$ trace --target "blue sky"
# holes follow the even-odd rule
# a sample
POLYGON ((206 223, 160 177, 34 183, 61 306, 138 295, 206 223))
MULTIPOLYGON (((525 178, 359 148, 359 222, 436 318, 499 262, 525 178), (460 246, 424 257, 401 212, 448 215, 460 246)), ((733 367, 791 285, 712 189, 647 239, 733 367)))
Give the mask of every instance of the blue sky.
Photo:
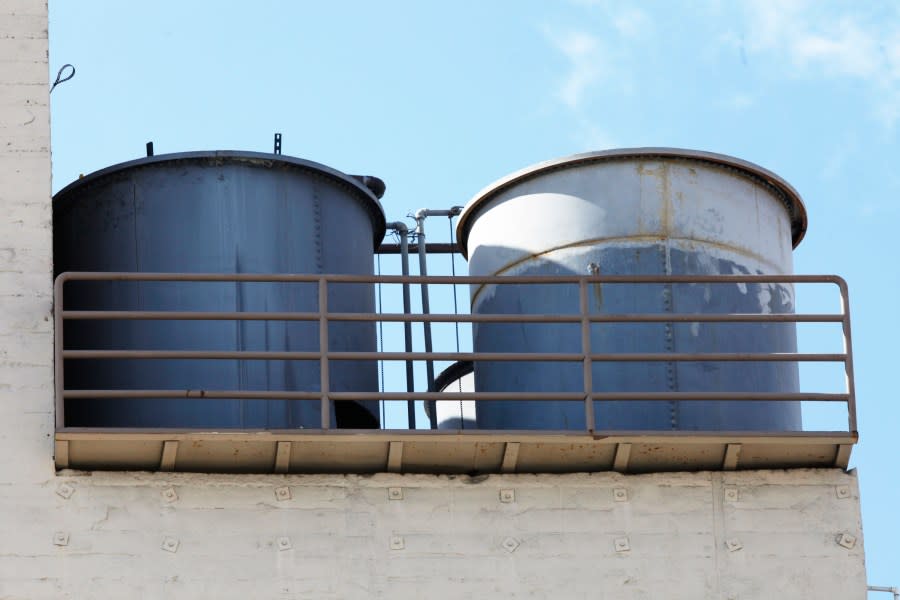
MULTIPOLYGON (((273 132, 284 133, 284 153, 314 160, 348 172, 376 174, 388 183, 384 204, 390 220, 419 208, 461 205, 493 180, 532 163, 571 153, 615 147, 676 146, 732 154, 775 171, 799 190, 809 210, 809 232, 794 254, 796 273, 838 273, 850 282, 861 440, 851 459, 860 472, 869 582, 884 585, 900 585, 900 522, 892 511, 900 502, 900 470, 895 439, 900 417, 893 379, 898 329, 897 223, 900 204, 900 5, 892 1, 852 2, 717 0, 630 3, 593 0, 460 2, 192 2, 161 0, 152 3, 50 0, 51 80, 62 63, 74 63, 78 74, 52 95, 53 190, 58 190, 81 174, 143 155, 145 141, 154 140, 157 153, 205 149, 271 150, 273 132)), ((434 222, 433 231, 446 240, 447 222, 434 222)))

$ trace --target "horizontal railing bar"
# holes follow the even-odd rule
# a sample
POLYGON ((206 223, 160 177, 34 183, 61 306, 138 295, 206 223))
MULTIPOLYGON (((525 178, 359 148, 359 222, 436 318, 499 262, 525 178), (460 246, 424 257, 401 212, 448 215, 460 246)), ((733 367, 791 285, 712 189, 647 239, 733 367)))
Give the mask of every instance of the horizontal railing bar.
MULTIPOLYGON (((843 362, 846 358, 846 354, 790 353, 676 353, 601 353, 588 355, 591 360, 599 362, 774 362, 843 362)), ((569 362, 583 361, 584 355, 574 353, 511 353, 413 352, 335 352, 327 354, 330 360, 381 360, 390 361, 413 360, 470 361, 569 362)))
POLYGON ((846 354, 839 353, 831 354, 809 353, 601 353, 590 355, 591 360, 599 362, 670 362, 811 362, 842 362, 846 360, 846 354))
POLYGON ((515 315, 509 314, 415 314, 406 315, 399 313, 328 313, 328 319, 332 321, 371 321, 394 322, 445 322, 449 323, 460 322, 478 323, 485 322, 510 323, 545 323, 549 324, 564 323, 578 323, 581 319, 577 314, 568 315, 562 314, 555 315, 547 314, 515 315))
POLYGON ((145 390, 65 390, 64 399, 107 398, 119 398, 123 399, 144 398, 161 398, 220 399, 296 400, 321 400, 322 392, 284 391, 210 390, 145 390))
MULTIPOLYGON (((67 399, 100 398, 183 398, 204 399, 248 399, 271 400, 285 399, 308 400, 321 400, 321 392, 256 391, 238 390, 234 391, 222 390, 148 390, 66 390, 63 396, 67 399)), ((584 401, 584 394, 579 392, 517 392, 513 393, 461 393, 468 396, 476 396, 480 399, 491 400, 543 400, 584 401)), ((329 394, 329 399, 337 401, 352 401, 371 396, 375 399, 388 399, 392 396, 402 395, 406 399, 420 400, 443 399, 442 393, 408 393, 341 392, 329 394)), ((453 399, 459 400, 458 393, 453 399)))
POLYGON ((140 311, 118 310, 107 311, 101 310, 64 310, 62 314, 63 319, 70 320, 230 320, 292 321, 316 321, 320 318, 318 312, 224 312, 202 311, 140 311))
MULTIPOLYGON (((702 400, 737 401, 805 401, 848 402, 849 394, 823 393, 732 392, 596 392, 590 395, 596 401, 666 401, 679 400, 683 401, 702 400)), ((584 394, 578 392, 349 392, 334 392, 328 395, 330 400, 338 401, 393 400, 439 400, 450 401, 469 400, 492 401, 584 401, 584 394)), ((257 399, 261 400, 278 399, 321 400, 321 392, 307 392, 227 390, 66 390, 63 396, 67 399, 92 398, 164 398, 227 399, 257 399)))
POLYGON ((391 352, 335 352, 329 354, 329 358, 336 360, 378 360, 393 361, 416 360, 453 361, 468 361, 529 362, 533 361, 550 362, 579 362, 584 360, 584 355, 577 353, 513 353, 491 352, 391 352))
MULTIPOLYGON (((65 350, 61 353, 64 359, 159 359, 256 360, 320 360, 320 352, 276 351, 224 351, 180 350, 65 350)), ((599 362, 816 362, 842 362, 846 360, 846 354, 786 353, 599 353, 590 355, 591 360, 599 362)), ((373 360, 394 361, 415 360, 465 361, 578 362, 585 358, 581 353, 504 353, 422 352, 370 352, 330 352, 325 355, 329 360, 373 360)))
POLYGON ((805 431, 787 430, 668 430, 653 429, 641 430, 599 430, 589 433, 583 429, 558 430, 482 429, 451 429, 441 430, 419 429, 332 429, 328 430, 307 428, 285 429, 230 428, 225 429, 167 427, 142 428, 120 427, 59 427, 55 432, 60 439, 89 439, 95 435, 104 436, 111 435, 115 439, 172 439, 166 436, 181 435, 206 439, 245 441, 249 438, 277 441, 281 439, 300 437, 318 439, 325 437, 343 439, 348 442, 362 441, 361 436, 383 437, 389 440, 394 436, 452 442, 460 438, 472 437, 500 441, 528 441, 591 440, 597 442, 621 442, 632 438, 639 443, 652 441, 678 443, 696 438, 727 443, 774 438, 791 443, 802 443, 810 438, 826 438, 833 443, 855 443, 857 435, 852 431, 814 430, 805 431))
MULTIPOLYGON (((842 393, 719 392, 595 392, 590 395, 596 401, 611 401, 615 400, 634 401, 712 400, 733 401, 804 401, 847 402, 850 394, 842 393)), ((471 400, 501 401, 506 400, 547 400, 584 401, 584 393, 546 392, 536 393, 476 392, 431 392, 427 393, 391 392, 334 392, 328 396, 334 400, 408 400, 412 399, 425 400, 444 400, 448 401, 471 400)))
MULTIPOLYGON (((315 312, 241 312, 183 311, 67 310, 62 312, 62 318, 69 320, 249 320, 272 321, 318 321, 319 315, 315 312)), ((464 322, 529 323, 579 323, 582 318, 577 315, 556 315, 546 314, 524 315, 496 314, 419 314, 381 313, 327 313, 326 318, 331 321, 404 322, 464 322)), ((689 322, 842 322, 844 316, 837 314, 729 314, 624 314, 592 315, 588 318, 592 323, 689 322)))
POLYGON ((512 400, 535 401, 576 401, 583 402, 585 398, 584 392, 457 392, 453 393, 435 392, 333 392, 329 397, 337 401, 346 400, 358 400, 358 401, 379 399, 388 400, 446 400, 450 401, 469 400, 500 401, 512 400))
MULTIPOLYGON (((317 352, 241 351, 189 351, 167 350, 65 350, 61 353, 64 359, 163 359, 290 360, 319 360, 321 355, 317 352)), ((585 358, 581 354, 541 353, 499 353, 407 352, 332 352, 326 354, 327 359, 338 360, 473 360, 569 362, 581 361, 585 358)))
POLYGON ((408 283, 455 284, 467 283, 476 284, 541 284, 564 283, 576 284, 582 282, 619 284, 640 283, 644 284, 661 283, 831 283, 841 286, 846 284, 841 277, 834 275, 633 275, 561 276, 456 276, 349 275, 339 274, 320 275, 298 274, 267 274, 165 273, 86 272, 70 271, 59 275, 57 279, 63 281, 176 281, 199 282, 257 282, 312 283, 322 280, 334 283, 408 283))
MULTIPOLYGON (((817 323, 834 322, 840 323, 844 320, 844 315, 831 313, 821 314, 795 314, 791 313, 773 314, 749 314, 733 313, 711 314, 630 313, 632 314, 594 314, 587 318, 594 323, 638 323, 642 322, 655 323, 682 322, 809 322, 817 323)), ((522 315, 481 313, 477 314, 414 314, 406 315, 398 313, 328 313, 327 318, 332 321, 426 322, 477 322, 520 323, 581 323, 581 317, 576 314, 568 314, 554 315, 546 314, 522 315)))
POLYGON ((608 322, 691 322, 783 322, 810 322, 814 323, 843 322, 844 316, 840 314, 795 314, 791 313, 771 314, 744 314, 732 313, 714 314, 708 313, 704 314, 629 314, 589 315, 588 319, 593 323, 608 322))
POLYGON ((163 350, 62 350, 63 359, 198 359, 221 360, 319 360, 320 352, 271 351, 198 351, 163 350))

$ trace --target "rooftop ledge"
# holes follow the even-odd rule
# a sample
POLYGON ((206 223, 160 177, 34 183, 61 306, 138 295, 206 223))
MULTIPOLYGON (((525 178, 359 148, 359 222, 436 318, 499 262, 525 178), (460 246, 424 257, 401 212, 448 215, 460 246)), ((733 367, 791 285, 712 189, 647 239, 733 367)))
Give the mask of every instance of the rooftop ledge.
POLYGON ((56 469, 173 471, 217 473, 375 473, 380 472, 454 474, 493 473, 651 472, 791 468, 847 468, 852 445, 858 441, 857 432, 700 432, 692 431, 636 432, 613 431, 607 432, 467 431, 352 430, 227 431, 64 428, 56 431, 56 469))

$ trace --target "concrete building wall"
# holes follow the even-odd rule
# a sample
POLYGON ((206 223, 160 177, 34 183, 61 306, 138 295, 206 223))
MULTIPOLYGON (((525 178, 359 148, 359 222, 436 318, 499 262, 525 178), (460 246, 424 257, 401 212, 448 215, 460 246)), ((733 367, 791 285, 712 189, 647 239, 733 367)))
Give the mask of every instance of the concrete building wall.
MULTIPOLYGON (((47 481, 52 476, 53 428, 52 250, 49 88, 48 83, 48 23, 46 2, 30 0, 0 0, 0 453, 0 496, 6 498, 13 486, 47 481)), ((10 523, 15 516, 7 510, 0 512, 0 524, 10 523)))
POLYGON ((358 476, 300 475, 233 476, 223 475, 65 472, 42 481, 5 484, 0 510, 10 522, 0 543, 0 598, 503 598, 836 599, 864 599, 865 578, 856 477, 836 469, 718 473, 459 476, 396 475, 358 476))
POLYGON ((819 470, 643 475, 506 475, 481 478, 424 476, 241 476, 178 474, 54 472, 52 456, 53 420, 50 173, 46 2, 0 0, 0 457, 0 599, 79 598, 679 598, 742 599, 755 598, 864 599, 865 578, 856 476, 836 470, 819 470))

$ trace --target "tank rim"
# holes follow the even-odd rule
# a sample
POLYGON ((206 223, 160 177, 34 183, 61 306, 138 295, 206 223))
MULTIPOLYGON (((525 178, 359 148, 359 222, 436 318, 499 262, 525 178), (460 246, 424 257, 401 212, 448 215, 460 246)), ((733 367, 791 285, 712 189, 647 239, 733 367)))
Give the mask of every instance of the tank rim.
POLYGON ((380 246, 386 233, 386 217, 384 209, 375 193, 360 181, 352 176, 317 162, 286 155, 246 151, 224 150, 214 151, 194 151, 156 155, 118 163, 95 171, 70 183, 53 195, 53 206, 55 211, 57 204, 65 204, 67 196, 76 192, 83 187, 96 183, 107 177, 132 169, 169 162, 200 160, 221 160, 238 162, 243 161, 285 165, 325 176, 349 187, 363 197, 372 218, 375 250, 380 246))
POLYGON ((464 360, 454 362, 442 371, 434 380, 434 389, 429 391, 438 392, 442 392, 449 385, 455 381, 465 376, 474 372, 474 361, 464 360))
POLYGON ((463 258, 468 258, 468 233, 482 207, 497 195, 513 186, 550 171, 569 168, 584 164, 636 158, 646 159, 655 157, 703 162, 727 168, 735 169, 772 187, 781 197, 790 215, 792 235, 792 244, 795 249, 805 236, 808 223, 806 208, 798 191, 781 177, 765 168, 748 161, 727 155, 697 150, 663 147, 643 147, 605 150, 576 154, 536 163, 497 180, 479 191, 465 206, 457 223, 456 235, 463 258))

